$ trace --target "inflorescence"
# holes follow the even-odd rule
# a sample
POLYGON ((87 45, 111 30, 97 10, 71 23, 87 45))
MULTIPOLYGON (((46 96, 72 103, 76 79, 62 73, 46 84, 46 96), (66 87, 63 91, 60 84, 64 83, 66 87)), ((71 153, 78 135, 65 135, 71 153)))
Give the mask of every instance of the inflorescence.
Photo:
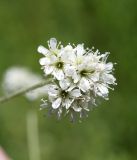
POLYGON ((55 38, 51 38, 48 42, 49 49, 42 46, 38 46, 38 52, 44 55, 43 59, 41 57, 39 62, 44 72, 45 77, 52 77, 52 82, 48 86, 48 99, 44 98, 42 100, 41 109, 45 108, 49 108, 49 113, 55 113, 60 119, 62 115, 69 114, 72 121, 79 117, 81 118, 87 116, 88 111, 89 111, 95 106, 97 106, 97 99, 101 97, 106 100, 108 100, 109 89, 114 89, 109 86, 112 85, 116 85, 116 78, 112 75, 113 69, 113 63, 109 62, 109 63, 106 62, 109 54, 108 51, 101 55, 98 50, 94 51, 93 49, 85 49, 83 44, 73 45, 69 44, 64 47, 59 41, 59 44, 55 38))

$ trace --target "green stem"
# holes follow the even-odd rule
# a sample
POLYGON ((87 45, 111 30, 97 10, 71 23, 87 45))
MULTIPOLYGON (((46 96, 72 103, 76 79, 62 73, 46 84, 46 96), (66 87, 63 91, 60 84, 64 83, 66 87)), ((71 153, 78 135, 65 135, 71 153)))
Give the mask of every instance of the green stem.
POLYGON ((22 95, 28 92, 41 87, 49 83, 50 81, 51 83, 51 79, 47 79, 49 80, 43 80, 43 81, 28 88, 20 90, 12 94, 4 96, 0 98, 0 103, 4 103, 12 99, 22 95))
POLYGON ((38 119, 37 115, 35 111, 29 111, 27 115, 27 135, 28 143, 29 155, 29 159, 32 160, 38 160, 42 159, 40 157, 40 151, 39 136, 38 123, 38 119))

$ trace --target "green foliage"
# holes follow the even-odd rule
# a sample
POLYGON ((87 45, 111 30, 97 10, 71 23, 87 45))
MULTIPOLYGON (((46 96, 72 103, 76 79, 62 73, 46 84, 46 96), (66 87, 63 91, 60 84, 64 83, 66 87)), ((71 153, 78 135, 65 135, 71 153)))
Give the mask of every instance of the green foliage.
POLYGON ((137 77, 136 71, 137 65, 136 61, 137 57, 136 49, 137 37, 137 0, 107 0, 103 1, 97 0, 71 0, 67 1, 63 0, 41 0, 37 1, 29 0, 1 0, 0 3, 0 76, 2 80, 2 75, 8 67, 15 65, 27 66, 34 71, 43 74, 38 63, 39 56, 36 50, 39 44, 46 45, 46 41, 51 37, 55 37, 63 42, 79 43, 84 42, 87 47, 93 46, 102 52, 107 51, 111 52, 109 59, 110 61, 117 62, 115 74, 118 84, 113 93, 111 91, 110 100, 100 105, 99 107, 89 114, 89 118, 79 124, 72 124, 65 119, 58 121, 54 118, 47 118, 43 117, 44 111, 39 111, 39 101, 31 104, 26 101, 23 97, 12 100, 7 103, 0 106, 0 143, 14 160, 29 160, 26 127, 26 115, 30 109, 34 110, 38 113, 39 125, 40 147, 42 160, 92 160, 137 160, 137 141, 136 137, 137 133, 136 121, 137 113, 136 101, 137 77))

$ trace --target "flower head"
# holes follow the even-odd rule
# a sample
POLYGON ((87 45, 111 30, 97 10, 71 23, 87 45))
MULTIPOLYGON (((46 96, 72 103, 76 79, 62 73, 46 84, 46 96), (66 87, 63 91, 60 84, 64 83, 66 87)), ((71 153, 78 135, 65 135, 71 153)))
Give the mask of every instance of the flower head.
POLYGON ((80 117, 87 116, 87 112, 93 108, 96 104, 96 100, 100 97, 106 100, 108 99, 109 89, 111 88, 110 85, 116 85, 116 80, 112 73, 113 71, 113 63, 109 62, 109 63, 106 62, 109 54, 108 52, 101 54, 98 50, 94 51, 93 49, 85 49, 83 44, 78 44, 77 46, 69 44, 64 47, 58 43, 55 38, 51 38, 48 42, 49 49, 44 48, 46 47, 40 46, 38 48, 38 52, 43 54, 45 56, 39 60, 41 66, 44 71, 45 76, 50 75, 53 79, 53 84, 49 85, 48 93, 49 101, 42 99, 43 104, 40 107, 45 108, 49 107, 50 113, 56 113, 60 118, 62 114, 63 115, 70 114, 71 119, 74 120, 77 114, 79 113, 80 117))
MULTIPOLYGON (((41 76, 34 73, 27 68, 23 67, 15 66, 8 68, 4 75, 2 85, 3 90, 5 93, 5 95, 7 95, 15 92, 19 90, 26 89, 31 86, 40 83, 42 81, 42 77, 41 76)), ((35 89, 26 93, 25 96, 28 100, 33 101, 37 99, 42 97, 43 96, 47 93, 47 89, 48 87, 46 84, 45 86, 35 89)))

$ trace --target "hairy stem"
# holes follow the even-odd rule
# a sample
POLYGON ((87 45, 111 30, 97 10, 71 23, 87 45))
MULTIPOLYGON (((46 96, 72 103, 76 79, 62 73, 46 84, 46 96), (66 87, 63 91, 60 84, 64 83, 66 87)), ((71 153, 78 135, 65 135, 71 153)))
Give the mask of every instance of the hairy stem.
POLYGON ((24 89, 17 91, 12 94, 7 95, 0 98, 0 103, 4 103, 14 98, 22 95, 28 92, 41 87, 49 83, 50 81, 51 83, 51 79, 46 79, 48 80, 44 80, 39 83, 29 87, 29 88, 24 89))

